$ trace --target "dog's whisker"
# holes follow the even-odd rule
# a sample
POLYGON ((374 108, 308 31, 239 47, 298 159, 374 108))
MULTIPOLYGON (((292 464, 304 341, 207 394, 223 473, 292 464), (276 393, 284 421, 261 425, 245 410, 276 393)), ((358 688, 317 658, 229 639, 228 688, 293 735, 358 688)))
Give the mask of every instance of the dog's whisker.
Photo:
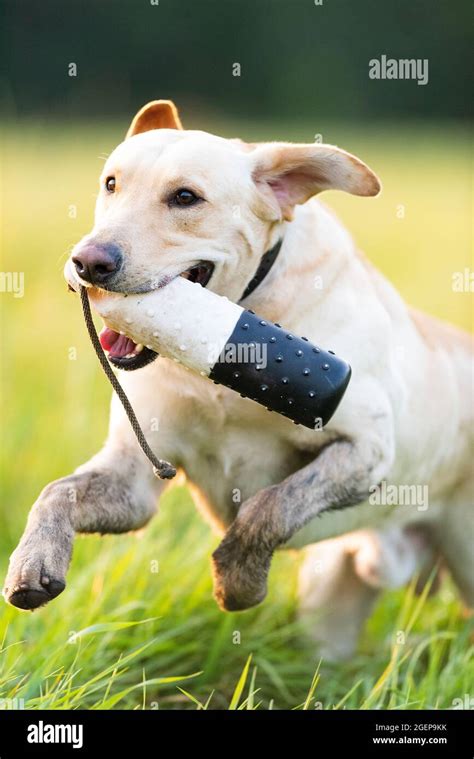
POLYGON ((66 249, 65 251, 64 251, 58 256, 57 263, 60 263, 65 257, 69 257, 69 256, 72 251, 74 247, 74 244, 70 244, 66 249))

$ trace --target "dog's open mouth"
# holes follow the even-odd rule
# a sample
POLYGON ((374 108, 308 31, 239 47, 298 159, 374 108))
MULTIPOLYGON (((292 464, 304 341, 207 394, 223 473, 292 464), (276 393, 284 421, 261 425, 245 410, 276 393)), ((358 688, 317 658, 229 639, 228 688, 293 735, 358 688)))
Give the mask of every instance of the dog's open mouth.
MULTIPOLYGON (((150 348, 136 343, 130 338, 105 326, 100 333, 99 338, 102 347, 107 354, 109 361, 118 368, 129 371, 142 368, 156 359, 158 354, 150 348)), ((204 287, 209 283, 215 266, 209 262, 202 262, 182 272, 181 276, 204 287)))

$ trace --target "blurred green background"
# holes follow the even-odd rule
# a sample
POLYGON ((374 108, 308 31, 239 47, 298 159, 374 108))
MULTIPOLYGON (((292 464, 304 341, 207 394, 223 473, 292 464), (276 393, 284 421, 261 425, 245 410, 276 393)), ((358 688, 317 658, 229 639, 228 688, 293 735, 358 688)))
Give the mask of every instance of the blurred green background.
MULTIPOLYGON (((160 0, 156 7, 148 2, 7 3, 4 19, 6 32, 2 177, 2 271, 25 272, 25 296, 0 293, 2 434, 1 439, 0 574, 5 575, 8 556, 18 540, 30 506, 45 483, 69 472, 98 449, 106 434, 110 391, 88 342, 77 299, 66 291, 61 272, 72 245, 91 227, 97 178, 105 155, 121 140, 136 109, 149 99, 171 96, 180 107, 185 126, 250 140, 314 141, 316 134, 362 157, 382 178, 384 193, 372 201, 330 192, 322 198, 338 212, 360 246, 409 302, 469 330, 471 321, 470 294, 452 291, 452 273, 472 267, 469 127, 465 89, 468 72, 467 2, 435 7, 430 2, 313 2, 160 0), (367 60, 383 55, 429 59, 430 83, 423 88, 412 81, 370 81, 367 60), (67 76, 70 62, 78 64, 77 78, 67 76), (241 63, 242 77, 231 76, 234 62, 241 63)), ((317 652, 302 637, 295 621, 294 590, 298 557, 289 553, 276 557, 269 598, 262 607, 241 615, 222 615, 213 602, 208 559, 216 540, 196 514, 186 487, 176 486, 164 497, 160 515, 142 535, 78 539, 66 593, 33 616, 0 606, 0 697, 25 697, 27 706, 74 707, 193 708, 197 705, 173 683, 159 683, 156 678, 203 673, 178 685, 205 703, 213 691, 210 708, 226 708, 248 656, 254 656, 240 703, 278 708, 304 705, 318 661, 317 652), (159 561, 159 573, 151 571, 151 561, 159 561)), ((435 598, 417 600, 411 591, 385 593, 363 638, 359 655, 341 668, 323 664, 307 706, 403 708, 450 707, 454 698, 469 692, 470 667, 469 628, 449 581, 435 598), (404 647, 393 643, 398 629, 409 630, 404 647)))

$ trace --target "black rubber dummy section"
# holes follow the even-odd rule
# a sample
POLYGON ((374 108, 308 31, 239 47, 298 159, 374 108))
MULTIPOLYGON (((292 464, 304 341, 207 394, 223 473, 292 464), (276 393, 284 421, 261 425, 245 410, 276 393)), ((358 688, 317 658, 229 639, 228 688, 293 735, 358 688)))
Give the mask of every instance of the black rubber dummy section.
POLYGON ((213 367, 209 376, 215 382, 228 387, 301 425, 314 429, 321 428, 330 420, 342 398, 351 377, 351 367, 331 351, 326 351, 309 342, 307 338, 294 336, 280 326, 263 319, 250 310, 244 310, 241 315, 218 360, 213 367))

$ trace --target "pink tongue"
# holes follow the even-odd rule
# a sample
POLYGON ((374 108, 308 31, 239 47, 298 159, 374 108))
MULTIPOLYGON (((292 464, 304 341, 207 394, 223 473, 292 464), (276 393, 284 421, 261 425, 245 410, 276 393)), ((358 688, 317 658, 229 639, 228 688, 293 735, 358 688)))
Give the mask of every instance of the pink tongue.
POLYGON ((131 339, 105 326, 101 331, 99 337, 102 348, 110 354, 108 355, 118 358, 123 357, 134 352, 136 345, 131 339))

